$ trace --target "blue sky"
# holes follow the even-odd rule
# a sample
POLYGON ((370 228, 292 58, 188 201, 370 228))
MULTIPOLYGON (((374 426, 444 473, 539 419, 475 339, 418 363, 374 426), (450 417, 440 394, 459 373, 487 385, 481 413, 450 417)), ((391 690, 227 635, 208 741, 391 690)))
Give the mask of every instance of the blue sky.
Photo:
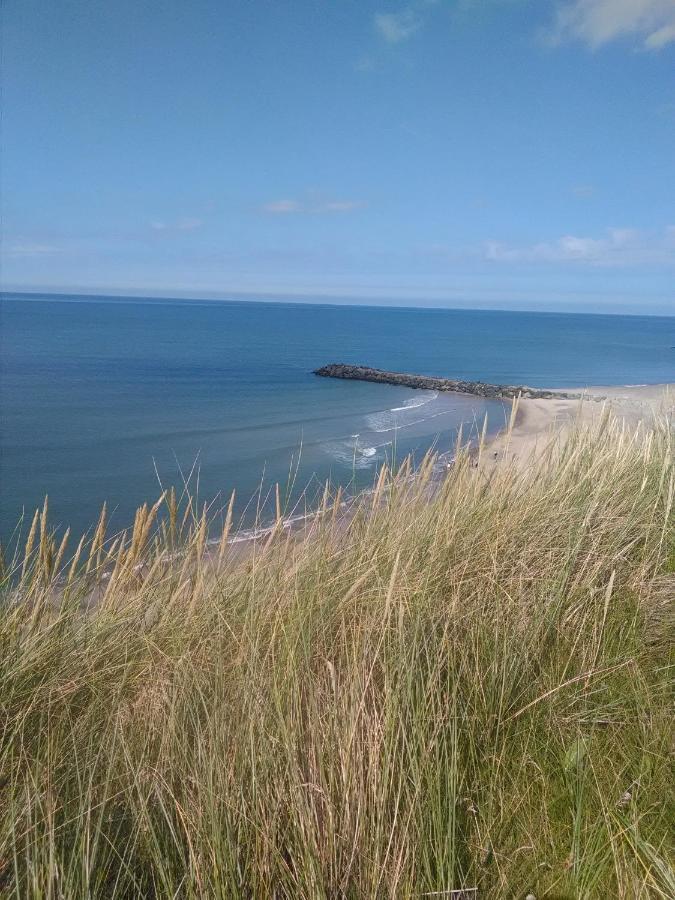
POLYGON ((282 295, 426 305, 675 313, 675 0, 379 0, 189 0, 3 0, 2 275, 4 289, 118 292, 182 296, 282 295))

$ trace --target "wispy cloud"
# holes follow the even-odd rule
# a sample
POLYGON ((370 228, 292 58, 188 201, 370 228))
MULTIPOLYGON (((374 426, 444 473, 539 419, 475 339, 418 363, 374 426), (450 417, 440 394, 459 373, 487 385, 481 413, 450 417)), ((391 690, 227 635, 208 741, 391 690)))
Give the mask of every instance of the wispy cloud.
POLYGON ((27 241, 28 242, 17 242, 6 247, 6 252, 8 256, 15 257, 37 257, 55 254, 61 252, 61 248, 53 245, 27 241))
POLYGON ((643 48, 649 50, 658 50, 675 40, 675 0, 565 0, 558 8, 552 25, 546 33, 547 39, 554 43, 577 39, 592 48, 596 48, 615 40, 623 38, 638 39, 643 48))
POLYGON ((497 241, 488 241, 484 246, 485 259, 500 263, 567 263, 601 267, 623 267, 645 265, 675 265, 675 226, 670 226, 659 234, 645 234, 635 229, 625 228, 611 228, 601 237, 566 235, 555 240, 526 245, 512 245, 497 241))
MULTIPOLYGON (((647 49, 660 49, 667 44, 675 41, 675 21, 671 23, 665 25, 648 35, 645 40, 645 45, 647 49)), ((675 14, 673 14, 673 19, 675 20, 675 14)))
POLYGON ((596 189, 593 185, 585 184, 579 184, 572 187, 572 192, 576 197, 581 198, 588 198, 592 196, 596 193, 596 189))
POLYGON ((357 201, 345 200, 347 201, 330 201, 325 203, 317 209, 317 211, 334 212, 349 212, 359 208, 363 205, 357 201))
POLYGON ((167 221, 165 220, 153 220, 150 224, 151 228, 155 231, 161 232, 192 231, 199 228, 203 225, 203 220, 193 217, 183 217, 176 220, 167 221))
POLYGON ((291 199, 283 199, 264 204, 262 208, 263 212, 273 215, 314 214, 347 213, 360 208, 364 205, 358 201, 346 200, 337 200, 323 201, 316 203, 304 203, 300 201, 291 199))
POLYGON ((372 56, 365 56, 355 62, 353 66, 354 70, 358 72, 370 72, 376 68, 376 59, 372 56))
POLYGON ((413 36, 422 27, 422 21, 416 10, 412 6, 395 13, 377 13, 374 18, 374 26, 381 37, 388 43, 395 44, 406 40, 413 36))
POLYGON ((298 213, 303 211, 302 205, 294 200, 278 200, 267 203, 263 207, 263 211, 273 215, 281 215, 298 213))

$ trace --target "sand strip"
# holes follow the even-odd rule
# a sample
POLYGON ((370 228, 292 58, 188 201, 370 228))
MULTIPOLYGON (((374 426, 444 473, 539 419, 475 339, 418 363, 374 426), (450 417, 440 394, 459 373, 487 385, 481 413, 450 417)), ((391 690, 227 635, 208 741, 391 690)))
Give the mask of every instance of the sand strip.
POLYGON ((582 401, 563 398, 559 399, 520 399, 515 424, 510 433, 502 431, 489 442, 483 455, 482 466, 488 468, 494 467, 501 460, 514 460, 520 465, 527 465, 553 440, 564 440, 575 423, 591 423, 608 407, 616 417, 625 421, 630 427, 635 427, 641 422, 647 422, 655 417, 675 413, 675 383, 668 384, 627 386, 595 386, 586 388, 582 401))

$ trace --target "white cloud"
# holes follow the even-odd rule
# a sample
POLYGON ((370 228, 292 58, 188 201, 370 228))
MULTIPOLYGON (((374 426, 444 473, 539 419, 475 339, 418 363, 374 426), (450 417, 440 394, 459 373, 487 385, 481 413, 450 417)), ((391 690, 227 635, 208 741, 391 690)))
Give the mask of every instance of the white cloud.
POLYGON ((420 28, 422 24, 421 20, 415 11, 410 7, 397 13, 380 13, 375 15, 374 20, 375 28, 383 39, 389 43, 395 44, 406 40, 415 34, 420 28))
POLYGON ((202 226, 203 222, 201 219, 190 217, 184 217, 174 221, 154 220, 150 223, 153 230, 158 231, 192 231, 202 226))
POLYGON ((647 36, 645 40, 645 46, 649 49, 660 49, 668 43, 675 41, 675 21, 671 24, 665 25, 647 36))
POLYGON ((343 213, 354 211, 364 205, 357 201, 343 200, 324 201, 317 203, 303 203, 296 200, 287 199, 270 202, 263 206, 262 210, 268 214, 277 215, 300 214, 343 213))
POLYGON ((528 245, 515 246, 496 241, 488 241, 484 246, 484 257, 490 261, 509 263, 545 263, 578 264, 599 267, 618 267, 642 265, 675 265, 675 227, 669 226, 662 234, 646 235, 634 229, 624 228, 609 229, 603 237, 583 237, 567 235, 552 241, 546 241, 528 245))
POLYGON ((675 40, 675 0, 566 0, 558 8, 554 22, 548 33, 549 39, 556 43, 567 40, 579 40, 593 49, 620 38, 638 38, 645 49, 656 50, 675 40))

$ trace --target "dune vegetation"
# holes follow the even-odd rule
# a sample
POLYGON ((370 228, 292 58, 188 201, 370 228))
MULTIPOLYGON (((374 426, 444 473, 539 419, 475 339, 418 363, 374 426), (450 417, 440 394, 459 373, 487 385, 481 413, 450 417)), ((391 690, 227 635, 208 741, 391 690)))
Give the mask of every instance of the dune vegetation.
POLYGON ((0 629, 0 896, 29 898, 334 898, 673 897, 672 839, 672 618, 675 595, 674 433, 667 420, 633 432, 607 416, 552 443, 533 465, 479 466, 467 451, 435 486, 429 457, 411 479, 409 464, 381 471, 375 489, 355 502, 349 515, 331 490, 306 529, 290 534, 280 526, 245 549, 228 542, 232 525, 226 511, 220 546, 208 542, 218 518, 169 493, 155 506, 142 508, 128 534, 108 537, 104 519, 78 546, 51 533, 46 507, 5 552, 0 629))

